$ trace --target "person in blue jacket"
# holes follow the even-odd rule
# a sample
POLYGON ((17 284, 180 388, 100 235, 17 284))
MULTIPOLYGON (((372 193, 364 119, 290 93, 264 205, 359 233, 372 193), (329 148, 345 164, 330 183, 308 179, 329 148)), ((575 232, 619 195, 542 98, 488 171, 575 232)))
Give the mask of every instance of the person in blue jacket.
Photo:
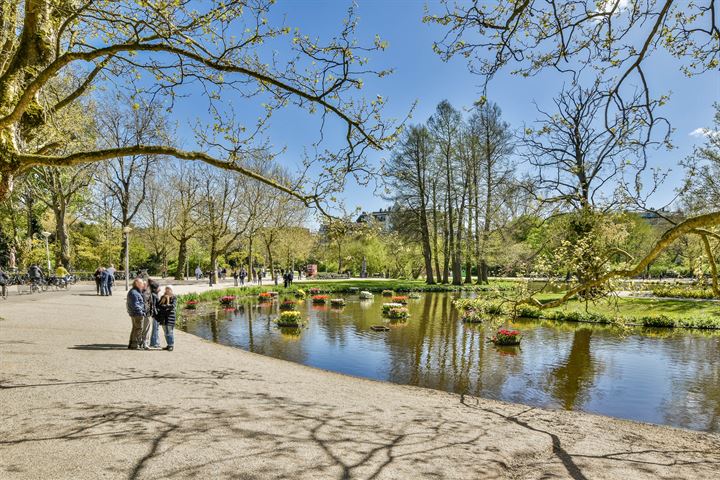
POLYGON ((159 321, 164 331, 167 346, 163 350, 173 351, 174 347, 174 329, 176 318, 176 299, 171 286, 167 286, 163 295, 159 298, 158 305, 158 313, 159 321))
POLYGON ((132 322, 132 328, 128 345, 128 349, 142 349, 144 342, 142 335, 142 328, 145 315, 145 302, 142 293, 145 287, 143 279, 137 278, 133 282, 133 286, 128 293, 126 303, 127 310, 132 322))

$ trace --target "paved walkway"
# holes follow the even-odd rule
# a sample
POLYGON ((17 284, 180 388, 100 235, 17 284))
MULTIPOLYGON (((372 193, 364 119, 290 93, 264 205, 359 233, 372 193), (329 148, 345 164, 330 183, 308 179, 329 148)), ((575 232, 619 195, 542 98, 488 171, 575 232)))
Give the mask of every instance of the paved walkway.
POLYGON ((125 315, 122 290, 113 297, 95 297, 87 287, 0 302, 0 431, 0 479, 191 478, 286 479, 470 479, 493 478, 535 479, 546 478, 600 479, 715 479, 720 465, 720 436, 616 420, 582 413, 552 411, 343 376, 221 346, 178 331, 175 352, 126 350, 130 321, 125 315))

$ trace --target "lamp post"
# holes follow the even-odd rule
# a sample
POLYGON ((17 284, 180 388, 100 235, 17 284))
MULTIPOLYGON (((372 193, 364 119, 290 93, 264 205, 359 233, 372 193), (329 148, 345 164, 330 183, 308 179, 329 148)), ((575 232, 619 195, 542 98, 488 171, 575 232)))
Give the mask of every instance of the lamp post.
POLYGON ((49 245, 48 240, 51 233, 46 231, 44 231, 40 234, 45 238, 46 251, 47 261, 47 274, 49 277, 51 270, 51 264, 49 250, 49 245))
POLYGON ((127 292, 129 289, 129 235, 133 228, 127 226, 122 229, 125 236, 125 287, 127 292))

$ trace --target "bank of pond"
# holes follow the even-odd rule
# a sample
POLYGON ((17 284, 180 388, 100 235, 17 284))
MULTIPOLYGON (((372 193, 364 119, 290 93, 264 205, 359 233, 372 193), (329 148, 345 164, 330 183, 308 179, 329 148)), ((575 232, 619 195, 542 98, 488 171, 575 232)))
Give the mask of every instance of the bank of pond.
POLYGON ((219 343, 318 368, 366 378, 461 393, 543 407, 585 411, 618 417, 712 432, 720 432, 720 366, 716 361, 720 353, 720 331, 705 329, 653 328, 601 322, 588 323, 538 318, 514 318, 501 312, 479 322, 463 322, 467 298, 477 293, 461 292, 387 293, 359 290, 346 293, 307 291, 268 292, 263 298, 257 290, 244 295, 236 293, 221 303, 218 299, 229 296, 228 291, 180 298, 180 309, 189 301, 196 302, 194 308, 183 310, 179 326, 185 331, 219 343), (517 346, 502 346, 489 342, 502 330, 508 333, 518 332, 523 341, 517 346), (388 314, 391 309, 404 309, 401 319, 391 319, 388 314), (292 323, 287 326, 277 324, 282 313, 292 323), (316 303, 312 296, 328 295, 325 302, 316 303))

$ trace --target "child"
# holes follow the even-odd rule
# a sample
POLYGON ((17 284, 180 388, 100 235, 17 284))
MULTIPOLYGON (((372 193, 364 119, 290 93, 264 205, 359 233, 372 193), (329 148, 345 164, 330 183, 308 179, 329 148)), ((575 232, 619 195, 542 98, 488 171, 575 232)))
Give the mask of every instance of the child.
POLYGON ((174 347, 174 329, 176 318, 176 299, 171 286, 166 286, 164 294, 160 298, 158 304, 158 318, 159 322, 162 326, 164 332, 167 345, 163 350, 173 351, 174 347))

